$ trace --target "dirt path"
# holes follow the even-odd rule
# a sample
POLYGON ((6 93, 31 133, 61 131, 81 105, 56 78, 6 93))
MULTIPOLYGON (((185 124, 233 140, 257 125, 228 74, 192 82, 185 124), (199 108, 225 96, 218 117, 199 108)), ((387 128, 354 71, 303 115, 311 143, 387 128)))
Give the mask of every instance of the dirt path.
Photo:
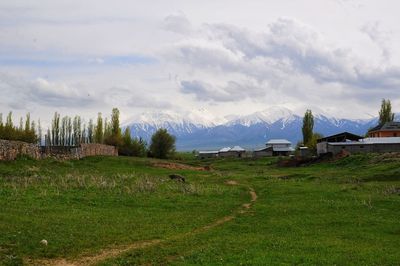
POLYGON ((65 259, 29 260, 25 260, 26 264, 30 265, 55 266, 74 266, 93 265, 104 260, 109 258, 116 257, 126 252, 138 249, 144 248, 158 244, 162 242, 162 240, 157 239, 151 240, 139 241, 129 245, 112 248, 105 250, 103 250, 99 253, 95 255, 82 256, 82 257, 76 260, 72 261, 68 261, 65 259))
MULTIPOLYGON (((98 253, 98 254, 83 256, 75 260, 57 259, 45 259, 37 260, 27 259, 24 261, 27 265, 48 266, 79 266, 94 265, 98 263, 107 259, 118 257, 124 253, 143 248, 154 246, 167 241, 186 237, 200 233, 211 229, 221 225, 232 220, 236 218, 235 214, 230 215, 222 217, 209 224, 195 229, 189 232, 176 235, 167 239, 163 240, 158 239, 150 240, 139 241, 128 245, 105 249, 98 253)), ((245 214, 252 206, 257 199, 257 195, 255 191, 250 187, 249 192, 251 198, 251 202, 242 204, 242 207, 233 213, 245 214)), ((175 256, 168 258, 168 261, 173 261, 175 256)), ((230 185, 239 185, 236 181, 234 184, 230 183, 230 185)))

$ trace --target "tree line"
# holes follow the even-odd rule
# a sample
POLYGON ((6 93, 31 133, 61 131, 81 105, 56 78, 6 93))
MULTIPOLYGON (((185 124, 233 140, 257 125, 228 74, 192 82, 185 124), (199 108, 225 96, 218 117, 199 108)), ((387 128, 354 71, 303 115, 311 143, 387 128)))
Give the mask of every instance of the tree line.
POLYGON ((50 125, 43 137, 40 119, 36 125, 35 121, 31 121, 30 114, 27 114, 25 121, 21 117, 19 126, 14 126, 11 111, 7 116, 5 123, 3 123, 2 114, 0 114, 0 139, 24 141, 31 143, 43 144, 48 147, 57 146, 78 146, 82 143, 94 143, 112 145, 118 148, 120 155, 144 157, 149 156, 160 158, 166 158, 172 155, 175 151, 175 137, 171 135, 164 129, 160 129, 152 136, 150 146, 146 141, 141 138, 135 138, 131 136, 130 128, 126 127, 123 133, 119 121, 120 112, 117 108, 113 108, 110 119, 102 117, 102 113, 99 112, 95 123, 91 118, 88 123, 84 123, 81 117, 77 115, 73 117, 67 116, 62 116, 57 112, 55 112, 50 125))
POLYGON ((3 116, 0 112, 0 139, 22 141, 30 143, 36 143, 38 140, 38 136, 36 132, 39 131, 41 132, 40 120, 39 119, 37 128, 35 121, 31 121, 30 114, 28 113, 24 121, 22 117, 20 118, 19 125, 14 125, 12 116, 12 112, 9 112, 4 123, 3 120, 3 116))

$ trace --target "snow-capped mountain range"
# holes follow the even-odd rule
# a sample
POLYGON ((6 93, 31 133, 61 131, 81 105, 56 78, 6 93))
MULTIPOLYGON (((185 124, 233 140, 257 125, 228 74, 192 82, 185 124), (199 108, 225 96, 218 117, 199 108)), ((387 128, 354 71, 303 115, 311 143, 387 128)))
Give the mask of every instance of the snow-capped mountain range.
MULTIPOLYGON (((263 111, 257 112, 249 115, 239 116, 232 115, 221 118, 216 117, 205 109, 200 109, 185 113, 178 113, 170 111, 156 112, 147 112, 132 117, 124 123, 124 127, 130 127, 133 136, 137 137, 141 137, 149 141, 153 133, 159 128, 165 128, 177 138, 177 149, 182 150, 205 149, 215 149, 226 146, 240 145, 249 149, 263 147, 268 139, 273 138, 284 138, 290 140, 294 145, 302 139, 301 126, 302 128, 302 117, 283 107, 272 107, 263 111)), ((321 114, 314 114, 314 131, 326 135, 335 134, 343 131, 347 131, 364 136, 368 129, 376 125, 378 120, 377 118, 364 119, 340 119, 321 114)))

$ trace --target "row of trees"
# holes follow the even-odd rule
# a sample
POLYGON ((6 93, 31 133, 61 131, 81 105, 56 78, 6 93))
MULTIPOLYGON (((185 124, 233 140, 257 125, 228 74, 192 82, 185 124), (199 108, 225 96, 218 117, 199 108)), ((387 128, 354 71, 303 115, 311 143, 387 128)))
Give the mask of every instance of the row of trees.
POLYGON ((41 132, 40 119, 38 123, 38 127, 37 129, 35 121, 31 121, 29 112, 26 116, 25 122, 22 117, 20 120, 19 127, 13 124, 12 112, 9 112, 6 118, 6 122, 3 122, 3 117, 0 112, 0 139, 14 140, 27 142, 31 143, 35 143, 38 141, 38 137, 35 131, 41 132))
POLYGON ((75 146, 81 143, 95 143, 112 145, 118 148, 120 155, 144 157, 145 156, 151 156, 159 158, 166 158, 175 152, 175 138, 169 134, 165 129, 158 130, 152 137, 150 146, 148 147, 147 142, 140 138, 133 138, 129 127, 125 128, 123 135, 120 125, 119 117, 120 113, 118 109, 114 108, 111 115, 111 119, 103 118, 100 112, 95 125, 92 118, 87 125, 82 125, 81 119, 78 115, 73 118, 66 116, 61 119, 59 114, 55 113, 51 126, 46 135, 46 145, 51 146, 75 146))
MULTIPOLYGON (((166 158, 172 155, 175 150, 175 137, 171 136, 165 129, 158 130, 152 137, 150 146, 141 138, 132 138, 129 126, 125 129, 123 135, 120 125, 119 119, 120 113, 118 109, 113 108, 110 120, 103 118, 101 113, 98 113, 96 124, 91 118, 87 124, 82 122, 81 116, 68 117, 70 116, 62 116, 57 112, 55 112, 50 126, 44 136, 44 142, 45 146, 77 146, 82 143, 96 143, 116 146, 119 150, 119 154, 129 156, 153 156, 159 158, 166 158)), ((0 114, 0 139, 17 140, 42 145, 42 130, 39 119, 37 126, 35 121, 31 121, 30 114, 27 114, 25 121, 21 117, 19 126, 13 125, 12 111, 7 116, 5 123, 3 123, 2 114, 0 114)))
MULTIPOLYGON (((318 139, 323 137, 322 134, 316 133, 315 134, 313 130, 314 126, 314 117, 311 110, 307 110, 304 115, 303 120, 302 132, 303 136, 303 141, 302 145, 307 146, 310 150, 315 151, 316 149, 316 144, 318 139)), ((382 125, 388 122, 394 121, 395 115, 392 111, 391 101, 388 99, 382 99, 381 108, 379 112, 379 125, 382 125)))

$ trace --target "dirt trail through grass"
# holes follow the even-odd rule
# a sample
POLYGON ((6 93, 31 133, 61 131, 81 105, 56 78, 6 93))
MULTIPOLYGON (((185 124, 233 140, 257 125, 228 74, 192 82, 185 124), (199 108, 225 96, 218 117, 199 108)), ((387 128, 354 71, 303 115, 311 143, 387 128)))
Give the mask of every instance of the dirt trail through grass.
MULTIPOLYGON (((74 260, 67 260, 62 258, 58 259, 42 259, 36 260, 28 259, 24 262, 29 265, 58 266, 73 266, 94 265, 107 259, 118 257, 124 253, 140 249, 157 245, 170 240, 174 240, 183 238, 197 234, 211 229, 221 225, 234 219, 237 214, 243 214, 248 211, 257 199, 257 193, 251 188, 249 188, 249 193, 251 197, 251 202, 242 204, 242 208, 235 211, 234 210, 232 215, 225 216, 216 220, 213 222, 204 226, 197 228, 189 232, 176 235, 163 240, 159 239, 147 240, 140 241, 127 245, 105 249, 97 254, 87 255, 82 256, 74 260)), ((240 185, 238 182, 229 182, 230 185, 240 185)), ((173 261, 175 257, 170 257, 167 261, 173 261)))

